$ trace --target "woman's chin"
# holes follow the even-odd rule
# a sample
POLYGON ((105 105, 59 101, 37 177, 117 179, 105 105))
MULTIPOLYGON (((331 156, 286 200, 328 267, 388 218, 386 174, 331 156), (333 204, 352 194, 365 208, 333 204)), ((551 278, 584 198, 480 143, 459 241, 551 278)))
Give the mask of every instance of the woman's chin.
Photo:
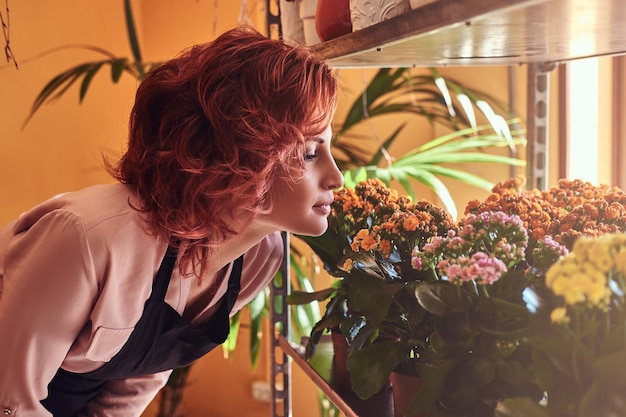
POLYGON ((327 223, 317 228, 309 227, 295 234, 298 234, 304 236, 314 237, 318 237, 324 234, 328 228, 328 224, 327 223))

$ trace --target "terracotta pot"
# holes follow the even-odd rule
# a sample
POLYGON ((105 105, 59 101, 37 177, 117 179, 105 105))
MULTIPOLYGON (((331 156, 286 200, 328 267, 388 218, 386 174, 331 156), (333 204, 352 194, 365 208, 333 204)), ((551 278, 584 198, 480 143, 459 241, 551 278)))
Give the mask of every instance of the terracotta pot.
POLYGON ((321 41, 326 41, 352 32, 352 24, 350 14, 350 0, 318 0, 315 18, 315 25, 318 36, 321 41))
POLYGON ((416 376, 408 375, 398 372, 392 372, 390 376, 392 387, 394 407, 394 417, 423 417, 425 413, 414 414, 410 416, 406 416, 406 413, 410 405, 413 398, 417 392, 423 385, 423 380, 416 376))
POLYGON ((338 330, 331 330, 331 338, 333 346, 333 378, 337 385, 352 391, 350 380, 349 373, 347 367, 347 355, 348 345, 345 336, 338 330))
POLYGON ((358 398, 356 394, 352 391, 349 372, 346 365, 347 358, 348 344, 345 338, 337 328, 331 331, 331 338, 334 352, 332 377, 335 386, 339 387, 338 391, 358 416, 369 417, 394 417, 393 404, 393 394, 391 384, 389 381, 382 387, 380 391, 369 398, 364 400, 358 398))

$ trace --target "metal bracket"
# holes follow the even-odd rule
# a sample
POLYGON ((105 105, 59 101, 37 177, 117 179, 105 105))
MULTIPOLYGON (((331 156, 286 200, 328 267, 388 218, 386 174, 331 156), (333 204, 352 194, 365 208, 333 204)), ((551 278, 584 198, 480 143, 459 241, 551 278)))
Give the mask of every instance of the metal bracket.
POLYGON ((291 363, 288 356, 279 345, 279 337, 289 340, 290 312, 285 299, 289 293, 290 281, 290 241, 288 233, 282 232, 284 253, 283 260, 278 275, 270 285, 270 312, 272 328, 270 328, 271 338, 271 371, 272 417, 291 417, 291 363))
POLYGON ((527 155, 527 184, 528 188, 546 189, 548 182, 548 151, 549 119, 549 75, 556 67, 557 63, 529 63, 528 67, 527 82, 527 121, 528 134, 527 155))

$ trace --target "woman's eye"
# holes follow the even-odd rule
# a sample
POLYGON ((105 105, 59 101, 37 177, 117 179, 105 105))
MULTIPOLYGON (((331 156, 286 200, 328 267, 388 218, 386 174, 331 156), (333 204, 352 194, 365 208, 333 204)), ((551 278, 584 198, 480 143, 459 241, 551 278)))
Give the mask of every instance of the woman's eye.
POLYGON ((305 154, 304 157, 304 161, 307 162, 311 162, 315 160, 318 156, 317 154, 305 154))

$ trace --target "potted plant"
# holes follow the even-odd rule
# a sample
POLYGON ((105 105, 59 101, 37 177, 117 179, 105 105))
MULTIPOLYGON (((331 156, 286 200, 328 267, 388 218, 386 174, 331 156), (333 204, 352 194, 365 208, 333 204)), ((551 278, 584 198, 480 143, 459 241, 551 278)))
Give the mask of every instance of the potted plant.
POLYGON ((415 295, 420 305, 436 316, 434 328, 423 349, 417 352, 415 366, 425 381, 423 388, 418 392, 409 408, 410 412, 433 411, 457 416, 478 417, 492 416, 502 398, 525 397, 538 401, 543 393, 534 382, 529 371, 532 360, 530 347, 521 342, 528 330, 530 317, 524 298, 524 290, 532 285, 534 277, 527 274, 526 250, 528 245, 528 235, 519 217, 499 211, 489 212, 485 211, 477 215, 471 214, 460 220, 458 230, 442 238, 436 238, 422 249, 415 248, 413 262, 415 268, 435 271, 436 279, 417 285, 415 295))
MULTIPOLYGON (((325 316, 314 332, 340 324, 353 348, 347 353, 352 389, 363 398, 372 395, 394 368, 405 364, 424 380, 422 387, 416 392, 406 414, 457 417, 502 416, 563 417, 590 415, 594 409, 603 412, 595 415, 619 415, 623 412, 621 372, 626 348, 624 299, 626 238, 613 233, 626 231, 626 194, 614 187, 564 180, 546 191, 525 190, 522 177, 497 184, 486 200, 469 202, 465 217, 442 233, 434 232, 410 251, 412 273, 391 262, 407 256, 407 245, 391 244, 403 253, 385 259, 389 242, 402 241, 403 230, 384 221, 393 237, 379 238, 376 215, 361 216, 366 203, 339 195, 330 223, 350 226, 344 231, 345 243, 333 253, 320 250, 334 246, 319 245, 324 237, 311 244, 327 265, 339 265, 338 280, 334 287, 314 293, 293 293, 292 302, 306 302, 306 297, 319 298, 331 296, 325 316), (382 334, 391 334, 392 338, 378 338, 382 334)), ((387 191, 362 191, 363 196, 373 196, 379 211, 394 204, 377 197, 387 191)))
POLYGON ((307 347, 307 355, 311 356, 318 341, 326 330, 338 329, 347 340, 349 347, 347 364, 354 391, 362 398, 367 398, 380 390, 388 379, 390 372, 410 355, 411 346, 425 335, 428 317, 412 296, 415 284, 428 276, 410 267, 411 248, 421 247, 433 237, 445 235, 454 225, 448 212, 425 201, 413 203, 409 198, 400 196, 377 179, 361 181, 354 189, 344 188, 336 192, 327 232, 320 238, 301 237, 311 244, 325 263, 326 269, 339 279, 334 287, 312 293, 294 292, 288 297, 288 304, 307 304, 312 300, 330 297, 324 316, 313 328, 307 347), (384 363, 372 360, 373 367, 363 366, 359 361, 367 360, 367 351, 387 351, 384 363))
POLYGON ((497 209, 516 214, 523 222, 529 234, 528 268, 525 273, 534 277, 534 284, 525 290, 526 305, 530 314, 525 343, 532 353, 532 361, 528 367, 534 380, 544 394, 541 401, 523 396, 503 400, 498 416, 560 417, 595 415, 599 416, 622 415, 625 411, 622 399, 624 363, 626 352, 624 282, 623 261, 626 225, 626 194, 620 189, 606 185, 596 185, 579 180, 559 180, 557 185, 543 191, 523 189, 523 181, 518 178, 498 185, 486 200, 471 202, 466 210, 476 213, 497 209))
POLYGON ((573 251, 556 262, 547 272, 545 279, 544 306, 532 316, 532 331, 528 342, 533 351, 534 377, 545 393, 545 401, 540 403, 522 397, 506 400, 503 405, 504 412, 533 417, 608 416, 624 415, 626 411, 623 396, 626 386, 623 376, 626 369, 626 301, 624 297, 626 290, 626 272, 624 260, 626 255, 626 235, 611 233, 595 237, 584 236, 575 241, 573 251))

